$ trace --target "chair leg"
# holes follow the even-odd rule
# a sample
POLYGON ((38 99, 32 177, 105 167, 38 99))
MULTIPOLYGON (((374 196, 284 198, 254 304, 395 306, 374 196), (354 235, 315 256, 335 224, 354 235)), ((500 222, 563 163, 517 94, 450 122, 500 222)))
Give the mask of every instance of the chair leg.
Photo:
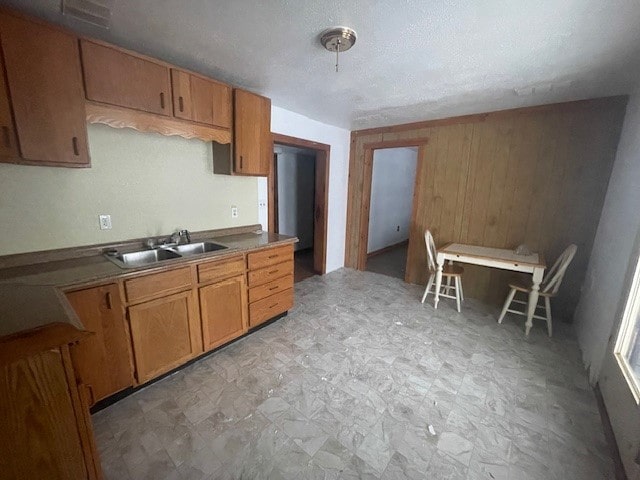
POLYGON ((457 276, 455 277, 454 278, 455 285, 456 299, 457 310, 459 314, 461 312, 461 308, 460 304, 461 300, 460 293, 460 280, 458 276, 457 276))
POLYGON ((546 296, 545 297, 545 307, 547 326, 548 332, 548 336, 552 338, 552 321, 551 310, 550 297, 546 296))
POLYGON ((462 301, 464 301, 464 295, 463 290, 461 277, 458 277, 459 283, 458 282, 460 293, 461 302, 462 301))
POLYGON ((515 295, 516 291, 515 289, 511 289, 506 299, 501 313, 498 320, 498 323, 501 324, 506 313, 515 295))
POLYGON ((434 280, 434 274, 430 274, 424 293, 421 300, 421 303, 424 303, 430 288, 431 288, 432 285, 434 280))
POLYGON ((447 276, 446 291, 447 294, 450 294, 450 291, 452 287, 451 283, 452 277, 453 276, 447 276))

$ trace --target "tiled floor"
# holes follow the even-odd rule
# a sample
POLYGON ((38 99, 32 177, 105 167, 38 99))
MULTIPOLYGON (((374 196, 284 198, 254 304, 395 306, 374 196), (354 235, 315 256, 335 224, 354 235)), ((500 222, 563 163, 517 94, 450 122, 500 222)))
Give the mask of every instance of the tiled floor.
POLYGON ((316 276, 296 284, 296 306, 287 317, 94 415, 95 429, 106 476, 110 479, 359 479, 612 479, 613 464, 608 454, 595 401, 582 368, 575 340, 567 325, 556 325, 554 339, 547 339, 543 325, 535 324, 529 339, 524 338, 521 318, 507 317, 503 325, 496 324, 497 310, 467 299, 462 314, 457 314, 446 299, 436 312, 430 304, 420 304, 421 288, 381 275, 344 269, 322 277, 316 276))
POLYGON ((383 253, 372 256, 367 259, 366 270, 371 272, 378 273, 404 280, 406 268, 408 244, 403 244, 383 253))

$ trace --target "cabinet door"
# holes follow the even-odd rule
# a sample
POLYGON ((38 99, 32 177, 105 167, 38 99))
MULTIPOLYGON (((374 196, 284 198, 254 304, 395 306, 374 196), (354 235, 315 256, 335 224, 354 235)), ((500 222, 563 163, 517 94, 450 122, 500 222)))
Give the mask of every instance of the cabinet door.
POLYGON ((171 115, 171 92, 170 87, 169 68, 157 63, 108 47, 81 39, 81 46, 86 93, 87 99, 158 114, 171 115))
POLYGON ((0 55, 0 156, 13 158, 17 158, 19 155, 17 139, 15 131, 11 106, 6 81, 4 63, 0 55))
POLYGON ((118 286, 114 284, 67 293, 67 298, 86 329, 96 334, 71 347, 71 353, 75 371, 81 380, 90 390, 92 404, 100 400, 133 385, 133 375, 128 333, 123 313, 118 286))
POLYGON ((244 275, 240 275, 215 284, 199 288, 199 292, 204 346, 206 351, 225 343, 243 334, 247 327, 247 297, 244 275))
POLYGON ((26 161, 67 165, 89 164, 86 128, 86 118, 80 61, 77 38, 55 29, 4 14, 0 18, 0 33, 9 89, 20 147, 21 155, 26 161))
POLYGON ((241 90, 234 90, 234 172, 239 174, 267 176, 269 172, 269 162, 273 155, 270 129, 271 101, 267 98, 263 97, 241 90))
POLYGON ((184 119, 224 128, 231 128, 231 90, 229 86, 199 77, 177 69, 171 69, 174 116, 184 119))
POLYGON ((202 347, 197 330, 197 311, 194 307, 191 291, 172 295, 156 300, 129 307, 129 318, 137 378, 139 383, 143 383, 184 363, 202 351, 202 347))
POLYGON ((84 427, 78 424, 70 392, 77 387, 69 384, 61 352, 57 350, 51 350, 20 360, 0 368, 0 415, 3 433, 0 437, 0 478, 15 479, 49 479, 54 480, 91 478, 83 455, 80 432, 84 427))

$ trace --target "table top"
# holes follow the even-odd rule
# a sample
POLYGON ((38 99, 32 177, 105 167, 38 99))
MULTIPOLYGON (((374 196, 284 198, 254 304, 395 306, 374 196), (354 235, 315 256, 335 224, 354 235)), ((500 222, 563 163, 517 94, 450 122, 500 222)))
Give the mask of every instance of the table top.
POLYGON ((545 268, 546 266, 543 256, 538 253, 533 253, 529 255, 519 255, 510 249, 503 249, 455 243, 450 243, 437 250, 446 256, 453 255, 459 255, 467 257, 472 257, 505 262, 532 265, 530 266, 545 268))

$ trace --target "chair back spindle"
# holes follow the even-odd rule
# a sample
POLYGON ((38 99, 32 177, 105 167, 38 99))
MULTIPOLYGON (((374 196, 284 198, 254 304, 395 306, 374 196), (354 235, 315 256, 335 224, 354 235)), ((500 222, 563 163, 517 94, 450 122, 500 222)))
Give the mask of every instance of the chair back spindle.
POLYGON ((575 244, 571 244, 562 253, 551 268, 546 274, 542 282, 542 286, 541 291, 552 295, 556 295, 562 282, 565 273, 577 250, 577 246, 575 244))
POLYGON ((434 240, 431 232, 427 229, 424 234, 425 242, 427 251, 428 267, 430 271, 436 271, 436 248, 434 240))

